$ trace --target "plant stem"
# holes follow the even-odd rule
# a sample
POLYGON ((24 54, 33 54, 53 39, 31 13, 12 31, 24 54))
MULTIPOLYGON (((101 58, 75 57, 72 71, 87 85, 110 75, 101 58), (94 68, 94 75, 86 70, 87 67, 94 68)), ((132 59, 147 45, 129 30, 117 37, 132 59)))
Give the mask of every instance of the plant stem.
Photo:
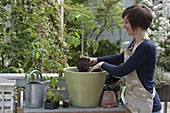
POLYGON ((84 22, 82 22, 82 34, 81 38, 82 36, 81 45, 81 57, 85 56, 83 55, 84 51, 84 22))

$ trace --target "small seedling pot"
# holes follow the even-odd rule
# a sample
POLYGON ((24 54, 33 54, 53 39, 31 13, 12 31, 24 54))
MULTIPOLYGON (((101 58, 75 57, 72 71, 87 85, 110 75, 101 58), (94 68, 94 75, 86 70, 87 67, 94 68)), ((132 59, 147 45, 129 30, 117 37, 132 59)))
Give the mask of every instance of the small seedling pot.
POLYGON ((51 102, 46 101, 45 103, 44 101, 44 109, 54 109, 59 108, 59 101, 53 103, 51 102))
POLYGON ((64 100, 63 103, 63 108, 68 108, 69 106, 69 100, 64 100))

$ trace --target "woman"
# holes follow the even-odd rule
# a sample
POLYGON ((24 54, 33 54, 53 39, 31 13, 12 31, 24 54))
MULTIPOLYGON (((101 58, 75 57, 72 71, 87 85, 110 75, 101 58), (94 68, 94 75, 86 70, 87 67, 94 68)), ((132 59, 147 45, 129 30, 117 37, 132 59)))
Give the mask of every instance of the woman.
POLYGON ((126 76, 126 89, 125 96, 126 106, 131 113, 160 113, 161 108, 161 104, 160 99, 154 87, 154 75, 156 64, 156 48, 154 44, 150 39, 147 34, 147 30, 150 26, 152 22, 153 18, 151 10, 146 6, 141 4, 135 4, 125 9, 125 10, 122 15, 122 17, 124 21, 124 26, 126 29, 129 35, 134 37, 134 39, 130 45, 127 50, 120 54, 106 56, 94 58, 90 58, 90 63, 95 64, 97 64, 96 65, 92 67, 91 71, 98 69, 102 69, 115 76, 120 77, 126 76), (117 64, 121 64, 122 65, 117 65, 117 64))

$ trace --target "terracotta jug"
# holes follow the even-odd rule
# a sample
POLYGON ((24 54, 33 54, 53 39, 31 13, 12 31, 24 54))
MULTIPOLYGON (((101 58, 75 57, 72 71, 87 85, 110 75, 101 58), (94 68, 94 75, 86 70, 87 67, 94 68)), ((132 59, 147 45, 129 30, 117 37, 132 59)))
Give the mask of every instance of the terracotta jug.
POLYGON ((116 97, 114 91, 104 91, 103 94, 100 104, 100 106, 106 108, 110 108, 117 107, 117 102, 116 97))

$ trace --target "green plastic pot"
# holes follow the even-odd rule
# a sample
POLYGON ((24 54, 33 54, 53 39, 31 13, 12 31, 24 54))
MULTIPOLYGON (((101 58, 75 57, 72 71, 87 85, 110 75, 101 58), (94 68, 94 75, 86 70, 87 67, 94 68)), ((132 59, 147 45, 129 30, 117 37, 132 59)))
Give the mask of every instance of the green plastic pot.
POLYGON ((106 77, 106 73, 105 71, 97 72, 78 72, 78 71, 77 67, 68 67, 63 69, 65 82, 67 92, 70 100, 70 104, 73 106, 80 107, 95 107, 99 104, 103 89, 104 84, 106 77))

